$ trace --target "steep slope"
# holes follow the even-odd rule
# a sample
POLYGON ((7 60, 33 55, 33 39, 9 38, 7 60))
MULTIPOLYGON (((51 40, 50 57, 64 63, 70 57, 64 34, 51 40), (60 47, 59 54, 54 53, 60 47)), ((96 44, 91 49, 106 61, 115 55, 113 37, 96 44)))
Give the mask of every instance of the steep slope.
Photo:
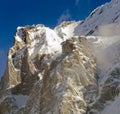
POLYGON ((1 89, 0 93, 1 93, 0 113, 4 114, 9 113, 19 114, 23 113, 24 114, 28 113, 31 114, 35 113, 39 114, 39 113, 43 114, 48 113, 56 113, 54 114, 60 113, 64 114, 68 113, 81 114, 86 112, 87 108, 87 103, 92 102, 97 93, 96 67, 95 61, 86 38, 80 37, 71 37, 65 41, 61 38, 52 30, 46 27, 39 25, 29 27, 18 27, 15 38, 15 42, 14 46, 10 49, 8 57, 8 65, 4 76, 1 82, 1 89), (19 103, 19 98, 25 102, 19 103), (35 102, 31 105, 32 100, 35 102), (26 102, 26 104, 23 108, 23 106, 26 102))
POLYGON ((55 27, 54 31, 58 34, 58 36, 65 40, 73 36, 75 36, 75 29, 81 22, 82 24, 82 21, 74 22, 76 21, 73 21, 69 22, 64 22, 56 27, 55 27))
POLYGON ((38 93, 36 93, 32 92, 26 106, 21 109, 16 113, 20 113, 26 114, 27 111, 31 114, 35 113, 38 114, 38 113, 43 114, 69 114, 71 113, 76 114, 81 114, 85 113, 87 109, 87 105, 86 102, 92 102, 97 93, 97 88, 95 76, 95 68, 96 66, 94 61, 94 57, 92 56, 85 38, 81 38, 75 39, 77 38, 73 38, 63 43, 63 52, 60 57, 56 58, 56 60, 46 66, 43 78, 43 82, 38 82, 33 90, 33 91, 37 92, 38 90, 38 93), (34 104, 30 104, 30 102, 35 100, 34 104), (82 47, 86 47, 86 49, 84 48, 82 47), (92 88, 92 92, 91 90, 90 88, 92 88))
POLYGON ((66 114, 114 114, 119 114, 120 88, 120 46, 120 36, 119 32, 120 26, 120 0, 112 0, 111 2, 101 6, 94 10, 88 17, 85 21, 74 22, 64 22, 53 30, 43 25, 28 26, 22 27, 18 27, 16 33, 14 42, 14 46, 9 50, 7 67, 4 75, 0 83, 0 114, 66 114))
MULTIPOLYGON (((19 87, 23 88, 23 86, 31 88, 32 84, 30 83, 35 83, 33 82, 39 79, 39 78, 40 77, 36 76, 44 66, 44 64, 46 61, 51 62, 51 60, 55 58, 57 54, 58 56, 62 51, 61 47, 59 43, 63 41, 58 37, 54 31, 41 25, 37 25, 35 28, 35 26, 29 27, 30 26, 24 27, 18 27, 17 32, 15 38, 15 43, 13 47, 9 50, 8 59, 8 65, 5 74, 4 78, 5 82, 1 85, 4 86, 1 88, 10 88, 15 86, 19 84, 14 91, 19 91, 18 89, 19 87), (37 69, 37 58, 41 58, 42 63, 38 65, 42 65, 41 69, 37 69), (35 63, 36 65, 36 66, 34 65, 35 63)), ((26 92, 26 90, 24 91, 26 92)), ((26 94, 28 93, 24 93, 26 94)))
POLYGON ((99 7, 94 10, 85 20, 76 27, 75 32, 76 35, 88 35, 95 34, 93 35, 98 35, 100 34, 96 32, 99 32, 96 30, 99 30, 99 27, 103 25, 107 25, 113 23, 111 24, 115 23, 119 23, 120 21, 120 1, 118 0, 111 0, 111 2, 107 3, 106 4, 99 7))

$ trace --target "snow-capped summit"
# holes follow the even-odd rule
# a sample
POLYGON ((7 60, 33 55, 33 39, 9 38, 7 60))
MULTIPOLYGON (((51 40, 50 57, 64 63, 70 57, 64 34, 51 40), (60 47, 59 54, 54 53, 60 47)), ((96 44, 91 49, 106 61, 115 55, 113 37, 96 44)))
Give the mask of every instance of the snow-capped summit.
POLYGON ((103 25, 107 25, 113 23, 119 23, 120 21, 120 1, 118 0, 112 0, 111 2, 107 3, 106 4, 101 6, 97 8, 93 11, 92 12, 85 20, 82 24, 79 24, 75 31, 76 34, 79 35, 89 35, 93 34, 96 35, 99 33, 96 33, 100 26, 103 25))
POLYGON ((50 54, 51 56, 53 55, 55 57, 61 53, 62 53, 62 49, 61 44, 63 41, 63 39, 57 35, 57 33, 53 30, 49 28, 42 25, 35 25, 37 26, 33 25, 35 26, 18 27, 17 30, 15 37, 15 46, 10 49, 12 50, 16 47, 19 49, 15 55, 16 62, 18 57, 19 58, 23 53, 25 49, 26 46, 28 53, 28 54, 31 60, 35 60, 33 59, 37 56, 35 55, 41 54, 39 55, 47 54, 45 55, 50 54))
POLYGON ((59 35, 57 36, 61 36, 60 37, 64 39, 62 40, 65 40, 73 36, 75 36, 75 29, 81 22, 82 24, 82 21, 74 22, 76 21, 72 21, 70 22, 64 22, 59 25, 60 26, 55 27, 54 31, 59 35))
POLYGON ((4 75, 1 80, 0 85, 0 114, 114 114, 119 114, 120 105, 120 38, 120 0, 113 0, 112 1, 101 6, 97 8, 83 21, 78 21, 64 22, 59 25, 53 30, 41 24, 31 26, 19 27, 17 28, 14 41, 14 45, 10 49, 8 54, 8 58, 6 70, 4 75))

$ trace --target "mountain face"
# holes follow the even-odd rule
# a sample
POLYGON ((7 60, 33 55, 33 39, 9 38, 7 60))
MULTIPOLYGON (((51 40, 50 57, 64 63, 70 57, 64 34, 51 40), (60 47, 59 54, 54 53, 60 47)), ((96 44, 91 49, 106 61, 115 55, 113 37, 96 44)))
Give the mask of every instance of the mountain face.
POLYGON ((120 110, 120 44, 120 32, 119 34, 120 26, 120 0, 112 0, 112 1, 101 6, 96 9, 83 21, 73 22, 75 21, 68 22, 64 22, 58 26, 53 30, 40 24, 32 26, 18 27, 14 39, 14 45, 10 49, 8 53, 8 57, 6 70, 1 80, 0 85, 0 114, 114 114, 119 114, 120 110))

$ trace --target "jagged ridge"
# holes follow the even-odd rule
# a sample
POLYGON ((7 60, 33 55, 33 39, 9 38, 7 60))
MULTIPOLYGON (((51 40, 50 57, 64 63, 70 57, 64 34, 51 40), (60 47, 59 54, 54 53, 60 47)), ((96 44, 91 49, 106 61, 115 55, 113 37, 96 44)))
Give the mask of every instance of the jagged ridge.
POLYGON ((8 57, 8 62, 6 70, 0 84, 0 114, 63 114, 100 114, 108 114, 109 112, 113 113, 112 109, 115 110, 113 114, 119 114, 119 108, 116 108, 116 104, 120 103, 119 102, 120 84, 120 77, 119 42, 119 35, 120 7, 120 0, 112 0, 111 2, 99 7, 91 13, 89 17, 85 21, 73 22, 65 22, 58 26, 53 30, 43 25, 30 26, 22 27, 18 27, 15 37, 14 46, 9 50, 8 57), (106 29, 110 30, 104 32, 106 29), (93 36, 87 36, 89 35, 95 35, 93 36), (21 99, 21 102, 17 99, 21 99))

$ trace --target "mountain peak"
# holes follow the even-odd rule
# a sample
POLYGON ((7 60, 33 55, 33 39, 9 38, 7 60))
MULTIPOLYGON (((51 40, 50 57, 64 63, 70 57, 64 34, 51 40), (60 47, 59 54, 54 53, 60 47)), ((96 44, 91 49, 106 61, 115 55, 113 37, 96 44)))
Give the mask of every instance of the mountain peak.
POLYGON ((10 49, 8 54, 8 58, 6 70, 4 75, 1 80, 0 85, 0 114, 63 114, 109 114, 114 112, 114 114, 119 114, 120 90, 120 52, 119 54, 120 46, 120 32, 119 34, 120 26, 120 4, 119 0, 112 0, 112 1, 101 6, 96 9, 83 21, 78 21, 64 22, 59 25, 53 30, 41 24, 31 26, 19 27, 17 28, 14 41, 14 45, 10 49))

